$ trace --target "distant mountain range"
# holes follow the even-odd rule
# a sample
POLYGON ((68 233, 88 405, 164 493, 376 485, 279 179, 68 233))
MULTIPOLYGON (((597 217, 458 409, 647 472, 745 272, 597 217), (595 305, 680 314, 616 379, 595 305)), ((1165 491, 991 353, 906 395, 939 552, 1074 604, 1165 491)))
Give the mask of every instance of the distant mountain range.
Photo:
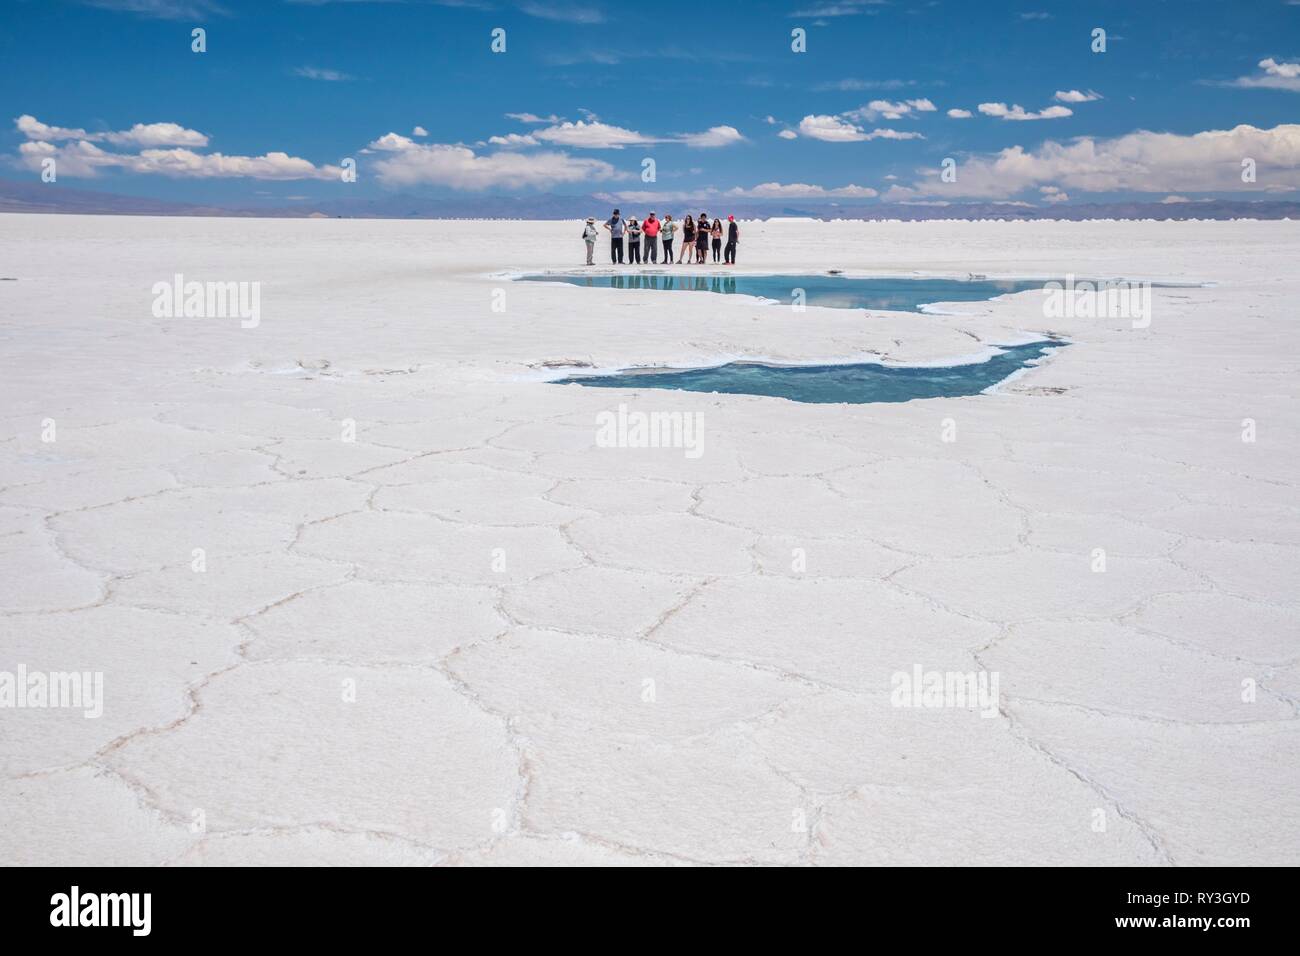
MULTIPOLYGON (((0 212, 161 216, 205 216, 283 218, 472 219, 561 220, 608 216, 610 200, 587 195, 571 196, 548 194, 524 197, 482 196, 434 199, 398 194, 382 198, 325 200, 289 207, 242 207, 190 204, 77 189, 62 185, 0 179, 0 212)), ((951 204, 881 203, 845 204, 815 202, 792 206, 745 199, 734 201, 703 200, 703 206, 713 205, 717 213, 750 220, 780 217, 874 220, 1027 220, 1150 219, 1161 220, 1300 219, 1300 202, 1223 200, 1176 202, 1129 202, 1061 204, 1041 207, 1014 203, 957 203, 951 204)), ((691 212, 700 201, 664 203, 660 212, 691 212)), ((625 203, 629 211, 648 209, 647 203, 625 203)))

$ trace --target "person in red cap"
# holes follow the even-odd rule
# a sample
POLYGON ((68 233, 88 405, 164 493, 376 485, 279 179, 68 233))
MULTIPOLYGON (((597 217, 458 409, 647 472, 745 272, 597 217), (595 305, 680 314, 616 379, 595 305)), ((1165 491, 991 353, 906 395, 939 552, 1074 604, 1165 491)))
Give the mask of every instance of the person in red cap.
POLYGON ((735 264, 737 247, 739 242, 740 234, 734 215, 728 215, 727 239, 725 250, 725 264, 735 264))

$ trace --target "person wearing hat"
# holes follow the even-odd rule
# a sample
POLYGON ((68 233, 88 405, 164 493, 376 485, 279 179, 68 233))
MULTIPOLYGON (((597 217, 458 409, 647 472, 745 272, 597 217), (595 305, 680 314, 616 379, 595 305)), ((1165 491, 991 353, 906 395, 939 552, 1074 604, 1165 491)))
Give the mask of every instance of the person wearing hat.
POLYGON ((661 227, 661 223, 656 217, 656 213, 651 211, 648 217, 642 224, 642 231, 644 238, 644 243, 642 259, 644 263, 657 263, 658 259, 657 252, 658 237, 661 227))
POLYGON ((582 238, 586 245, 586 264, 591 265, 595 264, 593 259, 595 244, 599 234, 595 225, 595 221, 594 217, 587 217, 582 234, 582 238))
POLYGON ((622 264, 624 259, 623 250, 625 223, 621 217, 619 209, 615 209, 611 217, 602 227, 611 232, 611 263, 622 264))
POLYGON ((736 255, 740 234, 734 215, 728 215, 727 239, 724 254, 725 264, 729 264, 734 265, 736 261, 736 255))
POLYGON ((629 218, 627 222, 627 259, 629 264, 641 264, 641 223, 635 218, 629 218))

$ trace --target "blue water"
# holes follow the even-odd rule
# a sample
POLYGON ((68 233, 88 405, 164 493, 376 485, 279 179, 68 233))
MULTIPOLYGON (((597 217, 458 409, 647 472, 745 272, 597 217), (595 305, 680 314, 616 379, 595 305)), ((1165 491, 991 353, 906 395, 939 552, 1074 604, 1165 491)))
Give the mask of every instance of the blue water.
POLYGON ((933 368, 893 367, 875 363, 811 366, 780 366, 740 361, 710 368, 678 370, 634 369, 611 375, 567 377, 557 383, 612 388, 659 388, 779 397, 805 403, 895 403, 924 398, 967 396, 978 394, 1065 343, 1057 341, 1040 341, 1014 346, 1003 346, 1000 353, 982 362, 933 368))
POLYGON ((805 305, 838 308, 917 312, 923 304, 939 302, 985 301, 1001 295, 1043 289, 1044 280, 1005 280, 886 277, 856 278, 823 274, 793 275, 685 274, 643 273, 585 274, 552 273, 521 276, 524 281, 555 282, 590 288, 707 292, 756 296, 787 304, 792 303, 795 289, 804 289, 805 305))

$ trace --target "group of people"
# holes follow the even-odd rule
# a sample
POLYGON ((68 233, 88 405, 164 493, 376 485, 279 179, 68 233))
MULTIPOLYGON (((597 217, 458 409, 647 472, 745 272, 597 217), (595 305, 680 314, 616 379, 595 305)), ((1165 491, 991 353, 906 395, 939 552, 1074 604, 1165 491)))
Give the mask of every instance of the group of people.
MULTIPOLYGON (((642 222, 632 218, 624 219, 617 208, 602 227, 610 233, 611 264, 623 264, 626 240, 627 263, 632 264, 659 263, 659 243, 662 242, 663 264, 674 264, 674 246, 680 230, 682 243, 675 262, 706 263, 711 247, 713 263, 735 264, 740 231, 733 215, 728 215, 726 225, 718 218, 710 219, 707 213, 701 213, 697 219, 688 214, 680 225, 667 213, 661 221, 653 210, 642 222)), ((582 234, 587 254, 586 264, 592 266, 595 246, 599 234, 594 217, 588 217, 582 234)))

